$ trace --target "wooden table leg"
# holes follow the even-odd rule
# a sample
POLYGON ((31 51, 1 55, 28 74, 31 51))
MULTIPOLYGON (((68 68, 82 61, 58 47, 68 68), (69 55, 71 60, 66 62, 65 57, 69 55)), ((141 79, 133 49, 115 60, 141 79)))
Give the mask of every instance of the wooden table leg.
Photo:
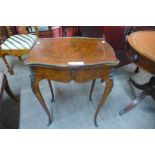
POLYGON ((113 82, 112 84, 113 80, 112 82, 112 77, 111 79, 108 75, 104 80, 106 85, 105 86, 104 94, 103 95, 99 103, 94 116, 94 123, 97 128, 98 126, 97 121, 97 117, 100 110, 105 102, 105 101, 107 98, 110 92, 111 92, 113 82))
POLYGON ((16 101, 19 101, 14 95, 9 86, 8 81, 6 77, 7 76, 4 76, 5 80, 5 90, 8 95, 13 99, 16 101))
POLYGON ((52 96, 52 100, 50 101, 54 102, 54 94, 52 85, 50 80, 47 80, 49 85, 52 96))
POLYGON ((8 63, 5 57, 5 55, 1 57, 3 60, 7 68, 9 73, 12 75, 14 74, 13 70, 8 63))
POLYGON ((52 122, 52 116, 49 111, 47 107, 40 91, 39 86, 39 82, 40 80, 38 76, 35 76, 35 71, 31 71, 31 84, 32 90, 39 101, 41 105, 47 114, 49 119, 49 126, 52 122))
POLYGON ((147 95, 148 95, 147 91, 144 90, 141 94, 132 101, 129 105, 119 112, 119 115, 122 115, 134 108, 136 106, 137 106, 140 101, 147 95))
POLYGON ((122 115, 129 111, 138 105, 139 103, 145 96, 150 95, 151 95, 154 100, 155 98, 155 87, 154 89, 155 85, 155 77, 153 76, 152 76, 149 81, 149 82, 146 83, 141 85, 139 84, 134 80, 130 78, 131 79, 129 79, 132 84, 137 88, 141 90, 143 90, 143 92, 141 92, 139 96, 134 99, 131 103, 119 112, 120 115, 122 115))
POLYGON ((91 88, 89 96, 89 100, 92 101, 92 95, 95 84, 96 80, 97 79, 93 80, 91 87, 91 88))

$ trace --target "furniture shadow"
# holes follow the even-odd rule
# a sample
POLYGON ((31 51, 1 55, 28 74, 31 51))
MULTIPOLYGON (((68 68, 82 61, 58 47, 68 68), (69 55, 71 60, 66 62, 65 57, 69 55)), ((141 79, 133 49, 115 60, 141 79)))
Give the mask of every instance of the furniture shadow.
POLYGON ((143 107, 143 109, 142 110, 148 113, 153 113, 154 115, 155 111, 155 107, 143 107))
MULTIPOLYGON (((20 114, 20 102, 16 102, 9 98, 6 98, 8 99, 3 100, 2 106, 0 110, 0 129, 19 129, 19 122, 20 118, 19 120, 20 114)), ((19 98, 18 95, 17 97, 19 98)))

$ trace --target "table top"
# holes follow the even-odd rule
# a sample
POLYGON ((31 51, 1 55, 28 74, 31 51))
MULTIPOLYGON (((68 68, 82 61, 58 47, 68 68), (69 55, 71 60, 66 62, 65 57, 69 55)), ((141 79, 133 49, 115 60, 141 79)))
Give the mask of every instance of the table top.
POLYGON ((155 31, 137 31, 139 32, 135 32, 128 36, 128 41, 131 46, 137 51, 137 53, 141 55, 145 58, 155 63, 155 31))
POLYGON ((64 37, 60 38, 56 38, 38 39, 35 44, 33 48, 32 48, 26 61, 26 64, 33 66, 42 65, 66 67, 71 66, 77 66, 102 65, 100 64, 107 65, 117 65, 119 62, 115 55, 115 54, 112 47, 107 43, 101 39, 99 38, 91 38, 71 37, 64 37))

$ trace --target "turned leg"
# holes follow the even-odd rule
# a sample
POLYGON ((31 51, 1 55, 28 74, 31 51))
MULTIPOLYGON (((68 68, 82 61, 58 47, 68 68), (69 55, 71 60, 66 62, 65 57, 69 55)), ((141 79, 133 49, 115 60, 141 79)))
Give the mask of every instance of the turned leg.
POLYGON ((8 95, 13 99, 16 101, 19 101, 14 95, 9 86, 8 81, 6 77, 7 76, 4 76, 5 80, 5 90, 8 95))
POLYGON ((141 94, 132 101, 129 105, 119 112, 119 115, 122 115, 134 108, 136 106, 137 106, 140 101, 147 95, 148 95, 147 91, 144 90, 141 94))
POLYGON ((22 61, 22 60, 21 56, 18 56, 19 61, 23 62, 22 61))
POLYGON ((137 88, 141 90, 147 89, 146 88, 148 85, 148 83, 146 83, 142 85, 139 84, 134 80, 130 78, 129 77, 129 81, 137 88))
POLYGON ((105 87, 104 93, 99 103, 94 116, 94 123, 96 127, 98 127, 97 122, 97 117, 100 110, 105 102, 105 100, 106 100, 108 96, 111 91, 112 87, 112 79, 107 76, 105 79, 104 78, 106 84, 105 87))
POLYGON ((97 79, 93 80, 91 87, 91 88, 89 96, 89 100, 92 101, 92 95, 95 84, 96 80, 97 79))
POLYGON ((47 80, 49 85, 52 97, 52 100, 50 101, 54 102, 54 94, 52 85, 50 80, 47 80))
POLYGON ((52 122, 52 117, 46 105, 41 93, 39 87, 39 81, 40 81, 39 77, 36 77, 34 71, 31 71, 31 77, 30 75, 31 80, 31 84, 32 90, 35 95, 39 101, 39 102, 47 114, 49 119, 49 126, 52 122))
POLYGON ((14 74, 13 70, 8 63, 5 57, 5 55, 1 57, 3 60, 7 68, 9 73, 12 75, 14 74))

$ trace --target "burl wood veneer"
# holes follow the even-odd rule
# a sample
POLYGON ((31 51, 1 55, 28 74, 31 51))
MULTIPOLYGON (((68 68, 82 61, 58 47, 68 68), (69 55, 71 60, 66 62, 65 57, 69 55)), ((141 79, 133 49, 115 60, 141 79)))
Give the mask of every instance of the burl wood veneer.
MULTIPOLYGON (((99 111, 103 105, 107 97, 110 92, 112 87, 112 83, 111 78, 109 78, 110 73, 111 69, 119 63, 111 46, 107 43, 101 39, 89 38, 81 38, 60 38, 38 39, 35 45, 30 52, 27 61, 26 59, 26 64, 30 66, 31 70, 31 79, 32 89, 34 93, 45 110, 48 115, 50 124, 52 121, 52 116, 47 108, 39 89, 39 81, 43 79, 47 79, 48 80, 52 95, 52 101, 54 101, 54 95, 52 86, 49 80, 54 80, 54 81, 67 83, 73 80, 80 83, 92 80, 94 84, 95 79, 99 78, 105 80, 106 84, 105 90, 96 111, 94 118, 95 125, 97 126, 96 119, 99 111)), ((90 94, 90 100, 92 94, 93 88, 93 84, 92 86, 90 94)))

